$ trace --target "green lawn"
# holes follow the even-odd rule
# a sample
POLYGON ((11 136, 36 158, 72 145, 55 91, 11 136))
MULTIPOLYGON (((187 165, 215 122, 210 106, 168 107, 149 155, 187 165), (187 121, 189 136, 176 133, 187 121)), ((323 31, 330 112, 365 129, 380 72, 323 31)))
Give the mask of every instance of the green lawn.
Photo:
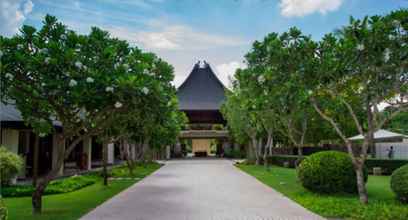
POLYGON ((379 220, 404 220, 408 219, 408 205, 401 204, 396 200, 393 192, 391 191, 389 181, 391 177, 385 176, 369 176, 367 187, 369 195, 369 205, 365 206, 360 204, 357 196, 348 194, 334 195, 321 195, 305 190, 297 180, 295 169, 284 168, 280 167, 272 167, 270 171, 266 171, 262 166, 248 165, 239 164, 238 167, 242 170, 255 177, 262 182, 271 187, 310 210, 322 216, 330 218, 360 219, 379 220))
MULTIPOLYGON (((74 192, 55 195, 51 195, 43 197, 43 214, 36 216, 31 215, 31 197, 9 198, 4 199, 6 205, 9 211, 9 220, 28 220, 32 219, 41 220, 70 220, 77 219, 116 194, 127 188, 142 178, 150 174, 159 168, 161 165, 152 163, 145 166, 139 166, 135 168, 135 177, 140 179, 124 180, 112 180, 108 186, 103 186, 101 177, 97 183, 74 192)), ((117 171, 122 171, 127 168, 113 168, 117 171)), ((127 172, 118 172, 122 174, 127 172)))

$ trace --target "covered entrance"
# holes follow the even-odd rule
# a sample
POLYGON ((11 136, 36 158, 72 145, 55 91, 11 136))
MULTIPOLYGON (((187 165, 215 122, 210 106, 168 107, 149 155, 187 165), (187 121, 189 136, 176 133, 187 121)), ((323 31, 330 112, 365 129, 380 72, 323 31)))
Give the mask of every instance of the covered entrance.
POLYGON ((177 94, 179 101, 179 109, 185 113, 189 120, 188 125, 180 134, 178 143, 172 148, 172 157, 180 157, 190 155, 199 157, 204 156, 223 156, 224 149, 229 147, 230 138, 225 126, 226 122, 220 111, 221 106, 225 99, 225 91, 227 90, 211 69, 210 65, 204 61, 198 61, 187 78, 178 89, 177 94))

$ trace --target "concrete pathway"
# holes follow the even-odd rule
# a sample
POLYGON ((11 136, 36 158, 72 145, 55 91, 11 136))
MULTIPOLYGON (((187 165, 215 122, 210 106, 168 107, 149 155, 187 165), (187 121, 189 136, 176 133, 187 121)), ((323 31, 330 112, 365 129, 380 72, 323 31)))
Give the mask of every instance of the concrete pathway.
POLYGON ((234 167, 231 161, 218 159, 195 159, 193 160, 174 160, 167 162, 165 166, 103 204, 83 217, 82 220, 161 220, 250 220, 254 219, 265 220, 295 220, 324 219, 309 211, 247 174, 234 167))

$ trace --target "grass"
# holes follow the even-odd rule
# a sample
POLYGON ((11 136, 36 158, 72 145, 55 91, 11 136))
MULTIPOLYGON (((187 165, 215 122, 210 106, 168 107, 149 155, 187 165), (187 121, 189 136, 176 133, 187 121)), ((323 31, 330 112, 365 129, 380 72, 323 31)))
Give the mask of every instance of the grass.
MULTIPOLYGON (((18 220, 22 219, 27 220, 70 220, 77 219, 93 209, 100 204, 132 185, 139 180, 157 170, 161 166, 158 164, 152 163, 145 166, 137 166, 134 171, 135 174, 133 179, 128 179, 112 180, 109 184, 109 186, 104 186, 102 182, 102 178, 98 177, 98 181, 92 185, 73 192, 55 195, 43 196, 43 213, 40 215, 33 216, 31 206, 31 197, 5 198, 4 201, 9 213, 9 220, 18 220)), ((125 167, 113 168, 120 172, 124 172, 125 167)))
POLYGON ((247 165, 241 164, 237 167, 255 177, 265 184, 271 187, 310 210, 324 217, 331 218, 338 218, 362 220, 392 220, 404 220, 408 219, 408 205, 402 204, 395 199, 395 196, 390 187, 390 177, 386 176, 369 176, 367 187, 369 198, 369 205, 364 205, 360 204, 357 195, 344 194, 328 195, 323 195, 310 192, 303 188, 299 182, 298 182, 295 169, 276 167, 272 167, 270 171, 265 170, 263 166, 247 165))

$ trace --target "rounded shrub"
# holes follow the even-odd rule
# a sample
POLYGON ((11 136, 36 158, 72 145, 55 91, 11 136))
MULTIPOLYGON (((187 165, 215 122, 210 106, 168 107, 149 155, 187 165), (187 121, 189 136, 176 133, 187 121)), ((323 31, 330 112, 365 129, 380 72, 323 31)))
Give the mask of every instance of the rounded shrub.
POLYGON ((8 212, 6 207, 1 198, 0 199, 0 220, 7 220, 8 218, 8 212))
POLYGON ((4 147, 0 146, 0 161, 1 178, 2 184, 7 185, 8 185, 10 180, 17 175, 20 170, 21 170, 23 166, 23 162, 22 158, 18 155, 10 151, 4 147))
MULTIPOLYGON (((336 193, 340 192, 355 193, 357 192, 357 185, 356 176, 351 159, 348 154, 342 152, 332 151, 325 151, 310 155, 303 160, 298 167, 297 171, 299 180, 304 187, 314 192, 323 193, 336 193)), ((367 180, 368 174, 365 169, 365 180, 367 180)))
POLYGON ((408 165, 404 165, 393 172, 391 178, 391 187, 393 191, 397 196, 397 197, 401 202, 408 203, 408 165))

